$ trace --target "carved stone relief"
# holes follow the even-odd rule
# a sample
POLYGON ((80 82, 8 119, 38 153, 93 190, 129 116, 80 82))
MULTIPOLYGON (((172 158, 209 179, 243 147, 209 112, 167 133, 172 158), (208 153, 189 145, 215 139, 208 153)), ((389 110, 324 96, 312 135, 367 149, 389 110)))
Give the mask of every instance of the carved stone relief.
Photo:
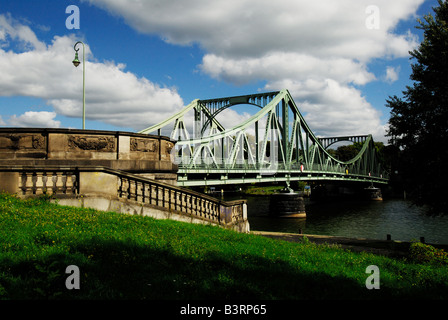
POLYGON ((158 145, 157 141, 153 140, 144 139, 136 138, 131 138, 130 141, 130 151, 151 152, 156 152, 157 150, 158 145))
POLYGON ((45 147, 45 138, 41 135, 34 135, 32 139, 32 145, 34 149, 44 149, 45 147))
POLYGON ((68 143, 69 149, 74 150, 78 149, 83 150, 91 150, 105 152, 113 152, 115 149, 115 139, 112 137, 85 136, 70 136, 68 139, 68 143))
POLYGON ((174 144, 170 142, 167 142, 165 146, 166 150, 166 153, 169 154, 170 154, 170 153, 174 146, 174 144))
POLYGON ((36 150, 45 149, 45 137, 41 135, 27 135, 11 134, 0 136, 0 149, 19 150, 36 150))

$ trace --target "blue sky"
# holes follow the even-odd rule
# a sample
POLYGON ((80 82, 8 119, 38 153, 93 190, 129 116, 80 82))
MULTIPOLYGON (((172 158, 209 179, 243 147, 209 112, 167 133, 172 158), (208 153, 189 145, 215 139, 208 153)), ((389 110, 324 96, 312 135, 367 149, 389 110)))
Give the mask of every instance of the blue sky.
MULTIPOLYGON (((389 95, 399 95, 410 83, 409 76, 411 72, 408 52, 422 41, 421 31, 416 29, 416 18, 432 12, 431 7, 438 5, 436 0, 403 0, 385 1, 343 0, 339 1, 319 0, 313 2, 298 0, 279 0, 275 2, 264 0, 178 0, 172 1, 94 0, 24 0, 10 1, 0 0, 0 126, 82 128, 82 67, 73 68, 74 43, 80 39, 87 44, 86 83, 86 129, 95 129, 138 131, 165 119, 196 98, 205 99, 288 89, 312 130, 323 136, 372 133, 376 141, 386 141, 384 134, 390 110, 384 106, 389 95), (66 7, 75 4, 79 9, 80 29, 68 29, 66 7), (365 10, 371 5, 376 11, 365 10)), ((245 119, 254 109, 240 108, 227 114, 225 119, 229 125, 245 119)))

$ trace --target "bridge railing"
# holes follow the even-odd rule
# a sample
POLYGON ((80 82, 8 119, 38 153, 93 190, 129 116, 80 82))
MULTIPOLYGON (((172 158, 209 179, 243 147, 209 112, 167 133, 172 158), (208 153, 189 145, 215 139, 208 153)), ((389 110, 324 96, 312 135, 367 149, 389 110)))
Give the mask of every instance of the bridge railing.
POLYGON ((282 162, 276 163, 270 163, 268 162, 255 164, 247 161, 243 162, 242 161, 231 164, 226 164, 224 159, 219 159, 215 162, 217 163, 206 160, 205 162, 192 164, 186 163, 182 163, 180 158, 176 162, 181 170, 195 169, 200 170, 220 170, 228 172, 242 170, 257 170, 261 173, 265 173, 274 174, 274 173, 284 171, 308 173, 332 174, 355 175, 369 176, 388 179, 388 173, 378 168, 371 170, 364 168, 359 169, 339 164, 313 164, 293 163, 286 165, 282 162))

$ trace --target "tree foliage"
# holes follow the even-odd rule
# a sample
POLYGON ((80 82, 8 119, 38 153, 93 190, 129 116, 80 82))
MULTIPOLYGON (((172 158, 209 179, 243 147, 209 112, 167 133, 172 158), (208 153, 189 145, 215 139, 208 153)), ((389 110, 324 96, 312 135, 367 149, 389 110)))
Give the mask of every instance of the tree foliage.
MULTIPOLYGON (((327 150, 330 154, 336 158, 341 161, 348 161, 352 159, 362 150, 364 142, 354 142, 353 144, 343 145, 336 148, 338 149, 329 149, 327 150)), ((385 148, 384 143, 380 142, 373 142, 376 150, 376 154, 378 155, 381 166, 388 171, 390 171, 390 160, 387 153, 385 152, 385 148)))
POLYGON ((413 86, 407 86, 402 98, 396 96, 390 97, 387 101, 387 106, 391 108, 391 114, 388 134, 391 143, 400 148, 401 152, 399 167, 406 186, 416 202, 420 204, 428 204, 440 211, 446 210, 448 202, 446 183, 448 178, 448 154, 446 146, 448 139, 448 9, 447 0, 438 0, 439 6, 434 8, 434 16, 431 14, 425 15, 423 20, 419 19, 417 28, 423 30, 424 38, 419 47, 410 52, 411 58, 416 61, 412 65, 412 73, 410 78, 413 82, 413 86))

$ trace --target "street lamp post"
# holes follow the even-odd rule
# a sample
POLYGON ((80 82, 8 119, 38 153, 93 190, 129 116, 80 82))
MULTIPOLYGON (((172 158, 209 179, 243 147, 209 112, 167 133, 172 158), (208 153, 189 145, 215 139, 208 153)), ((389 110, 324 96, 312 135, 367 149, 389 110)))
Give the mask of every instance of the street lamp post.
POLYGON ((78 67, 81 62, 80 62, 78 58, 78 54, 79 48, 78 49, 76 48, 78 44, 82 44, 83 46, 83 124, 82 129, 85 129, 85 46, 83 42, 82 41, 78 41, 74 46, 75 53, 75 57, 73 61, 72 62, 75 67, 78 67))

